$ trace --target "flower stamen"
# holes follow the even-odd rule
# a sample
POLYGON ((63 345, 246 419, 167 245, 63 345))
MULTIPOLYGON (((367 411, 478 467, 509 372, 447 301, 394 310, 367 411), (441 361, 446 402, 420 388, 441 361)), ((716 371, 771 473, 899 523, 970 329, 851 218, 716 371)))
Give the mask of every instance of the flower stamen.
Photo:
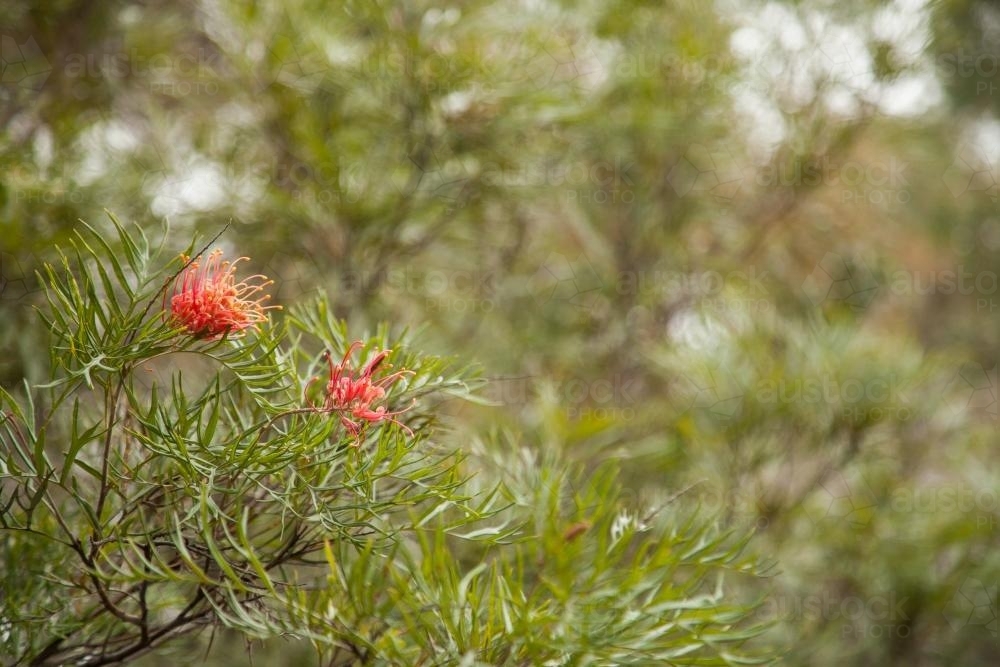
POLYGON ((395 418, 410 409, 389 412, 384 405, 374 405, 385 397, 387 388, 412 371, 402 369, 376 380, 371 379, 374 373, 391 353, 391 349, 379 352, 364 365, 355 377, 349 366, 351 355, 362 345, 362 341, 355 341, 348 348, 339 364, 335 364, 329 351, 323 352, 329 368, 329 377, 324 390, 324 403, 316 409, 326 412, 338 412, 343 426, 360 442, 360 435, 365 424, 386 421, 397 424, 412 437, 412 430, 395 418))
POLYGON ((225 335, 239 332, 249 328, 257 328, 260 323, 267 320, 266 311, 281 307, 264 305, 270 295, 257 296, 274 282, 259 274, 236 281, 236 265, 249 258, 241 257, 231 262, 222 259, 223 252, 217 248, 210 253, 203 264, 201 255, 192 261, 189 257, 182 255, 183 262, 190 264, 175 283, 170 302, 171 319, 182 326, 194 337, 215 340, 225 335))

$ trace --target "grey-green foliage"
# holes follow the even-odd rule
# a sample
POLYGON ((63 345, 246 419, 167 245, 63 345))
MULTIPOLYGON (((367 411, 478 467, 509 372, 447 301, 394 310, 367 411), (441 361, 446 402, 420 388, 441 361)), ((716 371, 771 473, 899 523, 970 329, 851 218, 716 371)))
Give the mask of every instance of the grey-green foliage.
MULTIPOLYGON (((0 386, 38 380, 46 348, 24 303, 39 296, 31 269, 79 225, 107 207, 149 224, 169 210, 173 229, 213 229, 230 218, 256 269, 277 278, 276 303, 321 284, 329 292, 331 310, 358 331, 377 321, 421 328, 421 348, 482 362, 494 408, 429 397, 450 425, 449 446, 468 450, 483 425, 515 431, 516 450, 553 452, 591 467, 610 457, 621 466, 624 499, 679 495, 674 512, 712 508, 731 526, 761 527, 754 548, 780 561, 782 576, 750 580, 749 598, 766 596, 765 614, 778 619, 788 664, 994 664, 996 649, 997 522, 996 291, 988 280, 1000 271, 995 170, 997 5, 987 0, 926 3, 819 0, 710 2, 476 0, 449 7, 433 1, 114 3, 8 1, 0 4, 0 26, 20 44, 32 36, 53 69, 39 91, 0 81, 0 386), (984 280, 971 292, 947 282, 948 272, 984 280), (809 609, 814 600, 832 603, 833 613, 809 609)), ((309 644, 279 640, 255 644, 256 664, 282 663, 309 644)), ((483 438, 482 454, 494 469, 518 468, 507 439, 483 438)), ((220 633, 207 657, 209 664, 233 664, 237 633, 220 633)), ((190 354, 166 357, 195 379, 190 354)), ((96 359, 86 346, 71 367, 77 373, 96 359)), ((464 545, 455 551, 465 571, 478 562, 464 545)), ((193 660, 206 654, 207 634, 188 647, 193 660)), ((175 664, 174 653, 146 658, 146 665, 175 664)), ((10 558, 40 564, 23 549, 10 558)))
POLYGON ((307 639, 334 664, 717 664, 766 660, 766 654, 742 652, 741 645, 764 629, 749 618, 751 610, 725 595, 727 578, 766 573, 767 568, 745 553, 748 537, 721 531, 696 514, 623 508, 615 471, 607 466, 588 477, 553 460, 535 461, 511 443, 509 460, 471 448, 454 452, 443 442, 449 400, 468 398, 478 382, 473 370, 415 352, 409 336, 393 337, 386 327, 363 337, 362 361, 381 349, 393 349, 387 364, 407 371, 384 399, 407 425, 369 424, 356 436, 306 395, 326 370, 322 352, 341 353, 351 341, 347 324, 334 318, 322 298, 300 304, 251 333, 210 341, 189 335, 163 312, 167 295, 184 264, 111 217, 112 246, 90 225, 77 234, 59 267, 46 266, 44 321, 52 337, 50 381, 3 394, 0 433, 0 556, 4 571, 0 644, 5 663, 108 665, 125 662, 204 626, 231 628, 252 639, 283 635, 307 639))

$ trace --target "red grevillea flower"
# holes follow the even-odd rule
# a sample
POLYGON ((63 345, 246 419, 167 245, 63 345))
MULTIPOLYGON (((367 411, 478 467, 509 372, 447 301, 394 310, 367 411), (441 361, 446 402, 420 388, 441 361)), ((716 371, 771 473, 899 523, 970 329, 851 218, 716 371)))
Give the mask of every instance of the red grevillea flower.
MULTIPOLYGON (((261 275, 251 276, 238 282, 235 275, 236 264, 249 258, 242 257, 232 262, 221 259, 223 252, 217 249, 210 253, 206 262, 202 265, 202 257, 196 258, 177 279, 170 302, 171 315, 174 322, 183 326, 192 335, 199 338, 217 339, 226 334, 238 332, 257 325, 266 320, 266 310, 281 307, 262 305, 270 296, 256 296, 274 282, 261 275)), ((181 257, 186 263, 191 259, 185 255, 181 257)))
POLYGON ((342 423, 352 435, 358 436, 365 422, 374 423, 385 421, 393 422, 400 426, 412 437, 413 432, 394 417, 406 411, 387 412, 385 405, 374 405, 385 397, 386 388, 411 371, 403 370, 395 372, 373 381, 372 376, 376 370, 390 354, 392 350, 384 350, 378 353, 364 365, 358 374, 354 375, 349 366, 349 360, 355 350, 362 346, 361 341, 355 341, 348 348, 340 364, 335 365, 329 352, 323 353, 330 369, 329 379, 324 390, 324 402, 320 410, 340 413, 342 423))

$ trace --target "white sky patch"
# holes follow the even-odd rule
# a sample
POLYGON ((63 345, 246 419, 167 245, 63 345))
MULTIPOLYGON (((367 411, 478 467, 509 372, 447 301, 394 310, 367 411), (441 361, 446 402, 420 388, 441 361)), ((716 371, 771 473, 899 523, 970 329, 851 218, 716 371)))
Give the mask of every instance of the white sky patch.
POLYGON ((464 113, 470 106, 474 98, 472 91, 462 90, 450 93, 440 100, 441 111, 446 115, 453 116, 464 113))
POLYGON ((105 132, 105 138, 108 146, 119 151, 132 151, 139 147, 141 142, 139 137, 134 130, 126 123, 119 121, 114 121, 107 124, 105 132))
POLYGON ((975 123, 972 129, 972 141, 984 151, 987 155, 992 156, 994 161, 1000 154, 1000 120, 990 117, 984 117, 975 123))
POLYGON ((160 216, 173 216, 198 211, 204 211, 220 206, 225 200, 225 190, 226 182, 223 171, 218 165, 205 161, 194 161, 182 169, 165 173, 157 180, 152 205, 153 213, 160 216))
POLYGON ((744 26, 733 31, 730 37, 730 48, 733 54, 740 58, 750 60, 757 54, 763 50, 767 43, 766 39, 762 32, 753 26, 744 26))
POLYGON ((879 103, 881 110, 888 114, 900 117, 913 117, 921 115, 943 102, 943 91, 938 81, 929 72, 924 74, 900 77, 890 85, 884 87, 879 103))
POLYGON ((41 126, 35 135, 33 146, 35 156, 35 160, 41 169, 48 169, 52 162, 54 151, 54 140, 52 130, 47 126, 41 126))
POLYGON ((232 101, 216 109, 216 117, 220 124, 229 124, 242 127, 251 127, 260 123, 260 115, 257 111, 245 104, 236 101, 232 101))
POLYGON ((913 64, 922 56, 931 37, 929 15, 925 8, 926 0, 900 0, 875 10, 871 27, 872 34, 877 40, 893 44, 893 58, 903 64, 913 64))
POLYGON ((930 8, 927 0, 896 0, 867 14, 859 14, 853 23, 844 23, 821 9, 797 9, 774 2, 756 6, 737 0, 721 0, 718 5, 730 16, 736 16, 737 27, 731 35, 729 45, 732 54, 744 62, 747 85, 733 87, 734 105, 750 127, 751 149, 763 150, 777 145, 784 137, 785 129, 776 120, 783 112, 792 113, 810 103, 818 93, 829 112, 844 117, 858 116, 866 107, 891 116, 913 117, 924 113, 943 102, 943 92, 926 49, 930 39, 930 8), (878 81, 869 47, 873 41, 891 45, 892 65, 909 69, 891 82, 878 81))
POLYGON ((787 132, 787 126, 783 116, 778 108, 769 99, 766 94, 762 94, 757 91, 749 91, 742 95, 740 103, 742 112, 756 130, 747 137, 748 146, 752 154, 758 154, 761 158, 772 153, 785 136, 787 132))
POLYGON ((422 17, 422 29, 446 28, 455 25, 461 17, 461 12, 458 8, 452 7, 444 10, 433 8, 428 10, 422 17))
POLYGON ((136 6, 129 6, 121 10, 117 16, 119 23, 123 26, 127 27, 136 25, 142 21, 144 14, 144 9, 136 6))
POLYGON ((84 149, 84 158, 80 169, 76 175, 77 180, 84 184, 89 184, 106 175, 109 171, 127 161, 127 156, 140 146, 141 141, 136 131, 123 121, 115 119, 98 122, 81 134, 80 142, 84 149))
POLYGON ((777 39, 783 48, 790 51, 799 51, 809 47, 809 41, 806 33, 802 26, 796 21, 785 21, 786 28, 777 34, 777 39))
POLYGON ((706 351, 718 348, 729 336, 725 328, 719 323, 692 309, 686 309, 672 318, 668 325, 668 336, 677 343, 693 349, 706 351))
POLYGON ((357 44, 352 44, 341 38, 323 40, 323 45, 324 53, 328 62, 334 66, 351 66, 358 62, 365 54, 365 49, 357 44))
POLYGON ((987 42, 993 43, 1000 39, 1000 10, 994 5, 990 5, 983 3, 977 3, 975 10, 979 23, 987 42))

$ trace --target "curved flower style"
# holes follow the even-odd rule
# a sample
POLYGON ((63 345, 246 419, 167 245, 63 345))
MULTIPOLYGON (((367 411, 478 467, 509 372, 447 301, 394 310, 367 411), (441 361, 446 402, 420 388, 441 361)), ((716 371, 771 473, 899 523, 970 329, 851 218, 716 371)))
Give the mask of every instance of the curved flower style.
MULTIPOLYGON (((236 283, 236 264, 249 258, 241 257, 232 262, 221 259, 223 252, 217 249, 210 253, 203 266, 201 256, 197 257, 176 281, 170 303, 172 319, 197 338, 217 339, 225 335, 256 326, 267 319, 265 312, 270 309, 280 309, 280 306, 264 306, 263 302, 271 297, 267 295, 255 296, 274 283, 262 275, 254 275, 236 283)), ((181 256, 185 262, 191 261, 189 257, 181 256)))
POLYGON ((414 433, 394 417, 407 410, 393 412, 387 411, 384 405, 377 406, 373 405, 385 397, 387 387, 413 371, 403 370, 387 375, 376 381, 371 380, 375 371, 390 354, 392 350, 384 350, 378 353, 354 376, 349 367, 349 360, 355 350, 362 346, 362 341, 355 341, 348 348, 340 364, 334 365, 330 351, 323 353, 331 371, 326 385, 324 402, 320 410, 341 413, 341 422, 355 438, 359 435, 365 422, 370 423, 388 421, 400 425, 411 437, 414 433))

